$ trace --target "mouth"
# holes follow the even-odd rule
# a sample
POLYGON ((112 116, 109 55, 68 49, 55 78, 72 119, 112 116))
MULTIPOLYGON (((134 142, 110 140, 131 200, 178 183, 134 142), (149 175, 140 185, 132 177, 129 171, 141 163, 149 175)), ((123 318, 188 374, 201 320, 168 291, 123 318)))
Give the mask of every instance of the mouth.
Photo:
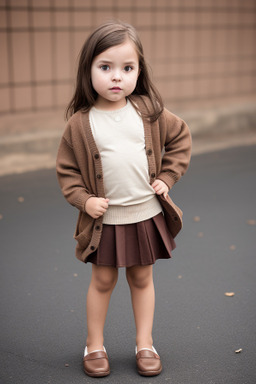
POLYGON ((121 91, 121 88, 119 87, 113 87, 109 90, 114 91, 121 91))

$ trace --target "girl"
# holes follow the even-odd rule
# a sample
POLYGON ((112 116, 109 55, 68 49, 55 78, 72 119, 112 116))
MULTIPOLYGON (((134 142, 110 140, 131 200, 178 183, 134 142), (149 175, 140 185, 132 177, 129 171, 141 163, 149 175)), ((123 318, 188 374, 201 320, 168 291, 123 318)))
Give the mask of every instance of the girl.
POLYGON ((191 139, 188 127, 182 120, 165 109, 160 96, 150 79, 140 40, 135 30, 131 25, 120 22, 108 22, 95 30, 85 43, 81 51, 75 93, 67 109, 68 123, 60 144, 57 159, 57 169, 58 179, 63 193, 68 202, 80 210, 74 237, 77 241, 76 254, 77 258, 86 263, 92 263, 92 276, 87 297, 87 338, 83 361, 84 370, 87 375, 94 377, 107 376, 110 372, 108 357, 103 342, 103 330, 111 294, 117 282, 119 267, 126 267, 126 276, 130 288, 136 327, 136 358, 138 373, 145 376, 153 376, 159 374, 162 369, 160 358, 153 345, 152 333, 155 299, 152 271, 152 266, 158 258, 169 259, 175 246, 174 239, 182 225, 182 212, 170 199, 167 193, 185 172, 190 160, 191 139), (166 151, 162 157, 162 149, 166 151))

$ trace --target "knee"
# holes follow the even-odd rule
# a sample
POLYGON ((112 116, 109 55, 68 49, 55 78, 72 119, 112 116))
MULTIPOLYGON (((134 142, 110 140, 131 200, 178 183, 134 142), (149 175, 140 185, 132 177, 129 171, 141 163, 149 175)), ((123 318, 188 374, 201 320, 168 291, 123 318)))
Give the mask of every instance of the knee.
POLYGON ((111 271, 101 271, 93 276, 93 282, 94 286, 97 290, 98 291, 102 293, 108 292, 113 290, 117 282, 118 276, 117 271, 111 271))
POLYGON ((152 271, 151 267, 134 267, 130 268, 127 268, 126 273, 127 283, 128 281, 129 286, 135 288, 139 289, 143 289, 149 286, 149 285, 153 283, 152 271))

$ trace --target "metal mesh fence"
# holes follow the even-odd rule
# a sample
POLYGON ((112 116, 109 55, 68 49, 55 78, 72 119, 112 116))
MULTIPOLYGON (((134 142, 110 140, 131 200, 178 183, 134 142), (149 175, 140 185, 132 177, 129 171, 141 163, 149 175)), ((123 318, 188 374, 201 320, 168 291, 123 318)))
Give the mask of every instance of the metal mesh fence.
POLYGON ((0 0, 0 44, 1 48, 0 61, 0 113, 8 114, 64 108, 71 96, 75 77, 77 57, 84 41, 93 28, 108 19, 117 18, 132 24, 137 28, 143 43, 146 57, 152 69, 154 80, 167 106, 173 109, 191 109, 235 103, 255 101, 256 47, 255 39, 256 33, 256 1, 250 0, 128 0, 0 0))

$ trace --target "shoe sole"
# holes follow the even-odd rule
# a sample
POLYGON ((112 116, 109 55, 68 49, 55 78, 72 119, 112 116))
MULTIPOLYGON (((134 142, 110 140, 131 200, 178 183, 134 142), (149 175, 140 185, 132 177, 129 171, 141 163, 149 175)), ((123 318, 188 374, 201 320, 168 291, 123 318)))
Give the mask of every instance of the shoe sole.
POLYGON ((110 374, 110 370, 105 372, 93 373, 91 373, 87 372, 84 368, 84 372, 87 373, 85 374, 91 377, 104 377, 109 375, 110 374))
POLYGON ((142 376, 148 376, 146 377, 152 376, 156 376, 160 374, 162 371, 162 366, 161 369, 160 369, 157 371, 139 371, 138 369, 138 373, 142 376))

